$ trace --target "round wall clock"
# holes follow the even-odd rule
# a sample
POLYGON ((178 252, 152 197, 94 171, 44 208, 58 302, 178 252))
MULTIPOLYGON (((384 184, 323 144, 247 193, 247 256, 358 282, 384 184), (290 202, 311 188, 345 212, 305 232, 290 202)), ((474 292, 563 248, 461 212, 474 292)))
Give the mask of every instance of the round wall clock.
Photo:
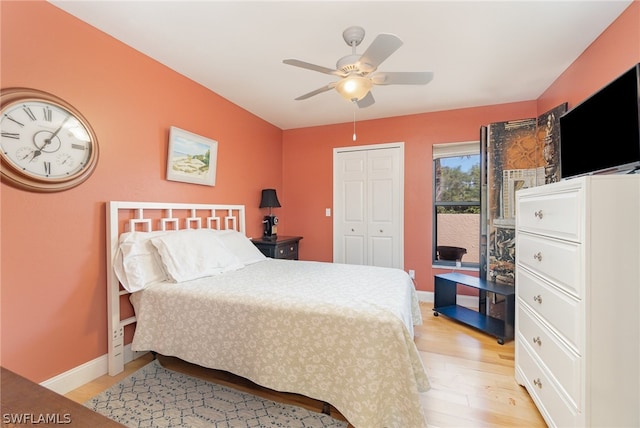
POLYGON ((53 192, 67 190, 80 184, 89 178, 96 166, 99 152, 97 139, 91 126, 78 110, 65 101, 54 95, 39 90, 24 88, 3 89, 0 95, 0 154, 2 181, 22 189, 40 192, 53 192))

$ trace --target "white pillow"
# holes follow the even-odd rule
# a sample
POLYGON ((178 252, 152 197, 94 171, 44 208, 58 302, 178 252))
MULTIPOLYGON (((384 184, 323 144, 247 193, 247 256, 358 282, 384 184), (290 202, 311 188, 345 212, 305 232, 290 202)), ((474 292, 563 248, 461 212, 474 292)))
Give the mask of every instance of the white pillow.
POLYGON ((125 289, 130 292, 138 291, 145 288, 152 283, 168 280, 168 276, 163 267, 156 249, 151 243, 151 239, 175 232, 169 231, 143 232, 126 232, 120 236, 118 250, 115 257, 114 270, 118 278, 125 289))
POLYGON ((181 282, 208 276, 216 275, 227 271, 239 269, 244 266, 233 253, 228 250, 216 237, 219 231, 208 229, 194 229, 177 231, 151 240, 152 244, 156 247, 166 271, 174 282, 181 282))
POLYGON ((218 233, 216 236, 230 252, 236 256, 242 264, 249 265, 266 259, 266 257, 244 234, 234 230, 226 230, 218 233))

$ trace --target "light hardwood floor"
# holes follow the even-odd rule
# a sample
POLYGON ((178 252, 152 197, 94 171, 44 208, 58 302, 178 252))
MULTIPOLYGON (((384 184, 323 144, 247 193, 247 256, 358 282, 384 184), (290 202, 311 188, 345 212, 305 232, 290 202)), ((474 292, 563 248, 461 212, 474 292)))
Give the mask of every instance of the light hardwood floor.
MULTIPOLYGON (((514 378, 514 341, 499 346, 496 339, 448 319, 444 316, 433 317, 431 303, 421 302, 423 325, 417 326, 415 339, 431 384, 431 390, 423 394, 422 402, 429 427, 547 427, 525 389, 517 384, 514 378)), ((302 396, 272 391, 225 372, 198 367, 173 358, 159 357, 160 361, 168 368, 198 376, 270 399, 300 406, 317 411, 322 411, 323 403, 302 396)), ((123 373, 113 377, 107 375, 66 394, 69 399, 82 403, 121 380, 151 360, 151 356, 147 355, 127 364, 123 373)), ((339 419, 345 419, 332 407, 331 415, 339 419)))

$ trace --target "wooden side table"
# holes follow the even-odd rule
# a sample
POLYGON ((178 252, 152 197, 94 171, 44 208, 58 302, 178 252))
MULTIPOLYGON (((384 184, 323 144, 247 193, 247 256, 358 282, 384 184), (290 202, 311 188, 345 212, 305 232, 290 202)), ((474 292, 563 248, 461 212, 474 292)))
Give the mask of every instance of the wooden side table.
POLYGON ((1 427, 13 427, 36 426, 40 424, 50 427, 56 425, 82 428, 86 427, 99 428, 125 428, 125 426, 110 419, 88 408, 25 378, 3 367, 1 367, 1 393, 0 407, 2 411, 1 427))
POLYGON ((478 329, 497 338, 499 344, 503 345, 508 340, 513 340, 514 336, 515 312, 515 287, 484 280, 479 278, 454 272, 434 276, 434 302, 433 313, 435 317, 441 314, 478 329), (475 311, 457 304, 457 285, 479 289, 479 310, 475 311), (486 312, 485 298, 488 291, 505 297, 505 312, 504 319, 500 319, 489 316, 486 312))
POLYGON ((262 238, 260 239, 253 239, 252 241, 263 254, 268 257, 278 259, 283 259, 298 260, 299 252, 299 241, 303 238, 300 236, 277 236, 277 239, 270 240, 262 238))

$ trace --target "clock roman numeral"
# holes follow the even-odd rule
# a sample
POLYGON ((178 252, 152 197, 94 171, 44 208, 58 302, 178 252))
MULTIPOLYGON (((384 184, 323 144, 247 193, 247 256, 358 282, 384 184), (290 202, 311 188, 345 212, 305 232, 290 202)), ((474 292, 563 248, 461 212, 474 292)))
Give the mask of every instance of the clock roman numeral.
POLYGON ((3 137, 15 139, 20 139, 20 135, 19 133, 15 133, 2 131, 1 135, 3 137))
POLYGON ((35 122, 36 118, 35 116, 29 107, 25 105, 24 107, 23 105, 23 110, 33 122, 34 120, 35 122))
POLYGON ((6 118, 11 121, 15 123, 21 127, 24 127, 24 124, 20 122, 11 116, 9 115, 5 115, 6 118))
POLYGON ((46 175, 50 175, 51 173, 51 162, 49 162, 45 161, 44 163, 43 161, 45 173, 46 175))
POLYGON ((49 121, 49 123, 52 119, 52 111, 48 106, 44 108, 43 107, 44 120, 49 121))

